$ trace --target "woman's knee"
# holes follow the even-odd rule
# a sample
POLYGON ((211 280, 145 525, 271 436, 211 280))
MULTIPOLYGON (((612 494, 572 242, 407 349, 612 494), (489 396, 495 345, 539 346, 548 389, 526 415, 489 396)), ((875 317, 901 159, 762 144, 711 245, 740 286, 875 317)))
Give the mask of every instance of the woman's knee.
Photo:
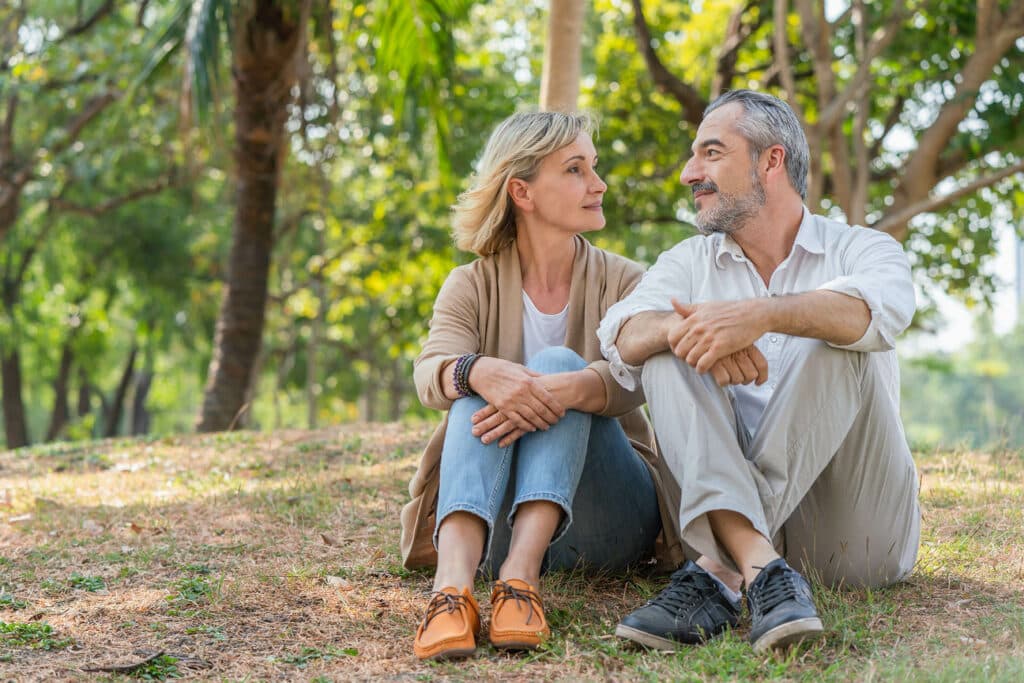
POLYGON ((585 368, 587 363, 581 356, 567 347, 557 346, 546 348, 534 355, 526 365, 532 370, 546 374, 575 371, 585 368))

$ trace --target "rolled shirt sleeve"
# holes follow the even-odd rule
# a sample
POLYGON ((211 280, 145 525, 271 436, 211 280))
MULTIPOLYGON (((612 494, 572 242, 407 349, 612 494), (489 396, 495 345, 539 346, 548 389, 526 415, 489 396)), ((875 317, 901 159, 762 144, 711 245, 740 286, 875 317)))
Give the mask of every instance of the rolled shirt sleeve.
POLYGON ((692 291, 689 269, 684 265, 692 245, 684 241, 660 255, 657 261, 645 274, 634 290, 626 297, 608 309, 597 331, 601 352, 608 361, 611 375, 621 386, 630 391, 635 390, 639 384, 642 367, 628 364, 623 361, 616 344, 622 326, 631 318, 640 313, 651 311, 673 311, 671 299, 675 298, 682 303, 691 303, 692 291))
POLYGON ((887 234, 860 228, 855 239, 842 246, 839 254, 842 274, 825 282, 816 289, 837 292, 863 300, 869 308, 871 317, 869 325, 860 339, 848 345, 830 344, 835 348, 860 352, 888 351, 894 349, 896 338, 910 325, 916 308, 915 297, 910 266, 902 246, 887 234))

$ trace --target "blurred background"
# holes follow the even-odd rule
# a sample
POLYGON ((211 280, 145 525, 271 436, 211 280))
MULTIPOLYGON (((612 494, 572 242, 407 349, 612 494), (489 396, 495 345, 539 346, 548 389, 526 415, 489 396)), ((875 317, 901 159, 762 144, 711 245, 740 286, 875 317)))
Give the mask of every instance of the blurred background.
POLYGON ((435 294, 452 266, 469 258, 451 247, 448 212, 494 124, 520 107, 585 107, 600 118, 600 170, 610 187, 604 205, 609 224, 593 241, 649 265, 661 250, 692 234, 692 200, 677 179, 705 105, 724 89, 752 86, 786 98, 803 120, 812 149, 811 210, 893 234, 909 252, 918 288, 920 313, 902 343, 904 421, 913 447, 1018 448, 1024 446, 1024 327, 1019 318, 1024 280, 1019 236, 1023 211, 1024 0, 787 1, 523 0, 7 0, 0 9, 0 361, 4 444, 11 448, 44 441, 246 428, 316 428, 353 420, 388 421, 427 416, 412 391, 411 364, 424 338, 435 294))

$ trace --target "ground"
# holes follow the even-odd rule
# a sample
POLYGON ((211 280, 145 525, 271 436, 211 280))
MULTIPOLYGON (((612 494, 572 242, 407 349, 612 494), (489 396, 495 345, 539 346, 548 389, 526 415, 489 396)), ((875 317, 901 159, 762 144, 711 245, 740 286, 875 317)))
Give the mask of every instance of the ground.
MULTIPOLYGON (((68 443, 0 453, 0 680, 109 681, 179 677, 206 680, 727 680, 1024 680, 1024 454, 1015 451, 916 453, 922 484, 923 540, 917 567, 905 583, 881 591, 815 590, 827 635, 780 656, 755 656, 741 629, 708 645, 669 655, 638 650, 610 635, 617 619, 658 590, 665 577, 645 572, 593 578, 576 573, 549 576, 543 588, 554 636, 544 650, 528 655, 504 655, 484 645, 472 660, 431 665, 414 659, 410 643, 431 586, 430 573, 405 571, 398 555, 398 514, 430 425, 358 425, 314 432, 249 433, 68 443)), ((486 619, 486 584, 477 586, 486 619)))

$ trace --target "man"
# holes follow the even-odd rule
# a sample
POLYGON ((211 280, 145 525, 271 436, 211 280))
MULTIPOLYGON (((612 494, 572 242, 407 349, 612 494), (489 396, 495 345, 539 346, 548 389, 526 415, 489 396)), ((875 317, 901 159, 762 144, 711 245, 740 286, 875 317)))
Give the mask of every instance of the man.
POLYGON ((654 648, 673 649, 680 643, 698 643, 738 624, 740 589, 745 585, 751 617, 750 640, 757 651, 786 646, 822 632, 808 582, 795 567, 829 585, 881 586, 903 578, 914 565, 919 541, 917 477, 899 417, 899 380, 893 341, 910 323, 915 307, 910 268, 901 246, 887 235, 812 215, 804 205, 809 159, 808 144, 796 116, 783 100, 741 89, 719 97, 707 109, 680 179, 693 190, 700 233, 662 254, 631 295, 609 310, 597 333, 616 378, 629 389, 641 378, 661 450, 680 487, 679 532, 691 560, 675 573, 664 591, 620 622, 615 634, 654 648))

